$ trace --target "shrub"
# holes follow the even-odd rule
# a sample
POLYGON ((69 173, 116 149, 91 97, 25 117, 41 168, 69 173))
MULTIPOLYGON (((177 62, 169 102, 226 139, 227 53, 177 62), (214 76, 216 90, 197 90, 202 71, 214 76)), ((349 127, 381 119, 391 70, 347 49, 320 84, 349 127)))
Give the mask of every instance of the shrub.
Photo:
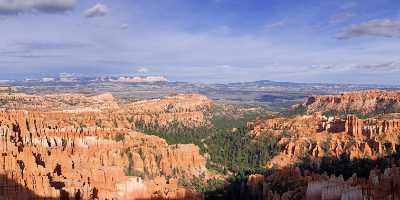
POLYGON ((113 141, 114 140, 118 142, 126 140, 125 139, 125 135, 123 133, 119 133, 117 134, 113 137, 113 141))

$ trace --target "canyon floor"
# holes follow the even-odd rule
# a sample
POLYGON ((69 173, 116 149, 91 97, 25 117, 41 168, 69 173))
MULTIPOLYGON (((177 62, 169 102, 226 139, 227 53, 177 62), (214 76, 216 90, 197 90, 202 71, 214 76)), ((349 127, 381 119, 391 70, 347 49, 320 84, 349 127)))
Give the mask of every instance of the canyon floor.
POLYGON ((281 83, 261 82, 257 83, 206 86, 175 84, 145 84, 139 93, 132 92, 132 86, 138 90, 138 86, 102 84, 95 89, 91 83, 54 85, 17 83, 11 87, 3 86, 0 94, 0 199, 207 199, 258 199, 287 200, 291 199, 326 200, 400 199, 400 93, 393 88, 370 89, 373 86, 360 86, 343 89, 334 85, 316 86, 281 83), (166 91, 166 87, 175 89, 166 91))

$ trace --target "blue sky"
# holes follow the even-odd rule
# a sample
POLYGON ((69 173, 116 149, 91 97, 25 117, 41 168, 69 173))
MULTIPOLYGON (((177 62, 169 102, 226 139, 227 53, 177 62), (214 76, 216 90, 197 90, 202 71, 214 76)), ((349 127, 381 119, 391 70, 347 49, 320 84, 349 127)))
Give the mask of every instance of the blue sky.
POLYGON ((225 82, 248 81, 267 79, 279 81, 313 82, 398 84, 400 75, 400 2, 396 0, 267 0, 62 0, 0 0, 0 79, 39 77, 52 75, 64 72, 85 75, 123 74, 140 75, 163 75, 172 80, 202 82, 225 82))

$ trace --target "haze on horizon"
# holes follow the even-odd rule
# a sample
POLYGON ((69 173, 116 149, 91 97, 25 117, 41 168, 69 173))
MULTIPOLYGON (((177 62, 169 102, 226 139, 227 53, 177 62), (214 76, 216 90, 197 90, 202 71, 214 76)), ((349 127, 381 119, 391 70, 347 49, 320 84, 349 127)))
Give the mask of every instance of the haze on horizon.
POLYGON ((301 1, 283 0, 166 0, 131 0, 0 0, 0 79, 9 79, 33 76, 44 76, 58 74, 63 72, 90 75, 118 74, 161 75, 177 81, 216 82, 230 82, 264 80, 307 82, 364 83, 397 84, 400 73, 400 3, 396 0, 334 0, 330 1, 310 0, 301 1))

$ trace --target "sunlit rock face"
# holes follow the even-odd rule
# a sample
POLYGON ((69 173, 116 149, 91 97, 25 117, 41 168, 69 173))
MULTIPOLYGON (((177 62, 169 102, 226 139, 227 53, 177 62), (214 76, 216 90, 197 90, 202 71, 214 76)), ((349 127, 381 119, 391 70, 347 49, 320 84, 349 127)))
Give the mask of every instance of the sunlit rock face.
POLYGON ((361 114, 369 114, 378 110, 396 111, 400 96, 398 92, 389 92, 377 90, 371 90, 369 91, 355 92, 342 94, 337 96, 323 96, 311 97, 303 105, 308 113, 313 113, 289 117, 281 117, 264 120, 259 120, 248 124, 253 136, 256 137, 264 135, 274 135, 280 137, 281 152, 266 164, 269 167, 282 167, 295 164, 301 162, 301 158, 309 158, 313 159, 326 157, 339 158, 343 155, 347 156, 351 159, 358 159, 365 158, 374 160, 397 152, 400 144, 400 119, 394 114, 383 114, 361 119, 353 114, 344 114, 349 112, 361 114), (323 112, 339 113, 343 116, 326 117, 323 112))
POLYGON ((178 123, 183 125, 187 127, 196 127, 200 126, 207 125, 207 120, 205 112, 213 107, 213 102, 205 96, 196 94, 180 94, 180 95, 165 97, 161 99, 156 99, 140 101, 126 104, 123 109, 126 111, 133 121, 140 121, 146 124, 150 125, 152 124, 167 125, 170 123, 178 123))
POLYGON ((128 102, 119 100, 115 98, 109 93, 92 96, 88 96, 79 94, 68 94, 46 95, 41 96, 18 93, 0 93, 0 109, 5 110, 15 110, 38 111, 46 112, 46 115, 51 115, 55 117, 53 125, 55 126, 61 123, 73 125, 79 127, 79 125, 88 126, 93 126, 105 128, 133 128, 139 123, 145 126, 167 126, 172 123, 177 123, 190 128, 207 125, 207 116, 204 114, 213 107, 213 102, 206 97, 198 94, 180 94, 173 96, 168 96, 160 99, 156 99, 128 102), (69 119, 74 117, 74 121, 69 119))
POLYGON ((339 95, 327 96, 320 96, 310 97, 304 104, 307 113, 324 112, 349 113, 371 114, 378 113, 383 113, 396 112, 400 111, 400 93, 398 92, 387 91, 379 90, 365 90, 367 91, 352 92, 344 93, 339 95))
POLYGON ((155 198, 190 199, 201 199, 203 195, 178 185, 178 178, 184 178, 189 180, 197 176, 208 178, 209 174, 205 166, 207 162, 200 153, 199 148, 193 144, 177 145, 168 145, 165 140, 155 136, 149 136, 131 129, 135 123, 132 118, 143 120, 145 115, 154 121, 180 120, 189 126, 195 126, 204 122, 203 109, 207 109, 213 104, 206 97, 198 95, 181 95, 148 102, 124 103, 118 102, 109 93, 92 97, 69 95, 58 95, 41 97, 28 95, 2 96, 4 109, 0 113, 0 145, 1 149, 0 172, 1 196, 12 199, 54 198, 68 199, 148 199, 155 198))
POLYGON ((314 158, 331 157, 339 159, 343 155, 347 155, 351 159, 359 159, 364 158, 371 159, 375 159, 393 154, 399 149, 400 142, 399 138, 400 134, 400 119, 360 119, 353 115, 349 115, 343 119, 330 117, 329 118, 316 114, 314 115, 301 116, 292 118, 279 118, 257 121, 252 126, 252 134, 257 137, 270 134, 280 136, 281 153, 274 157, 267 165, 269 167, 282 167, 295 164, 302 161, 300 158, 308 157, 314 159, 314 158))
POLYGON ((304 105, 307 111, 302 115, 255 120, 247 125, 255 139, 262 136, 274 136, 280 138, 281 151, 265 165, 273 171, 270 175, 250 175, 247 182, 252 193, 261 194, 267 199, 291 199, 295 195, 299 195, 297 199, 318 200, 338 200, 387 199, 400 199, 399 169, 394 163, 383 171, 373 169, 367 177, 358 176, 354 174, 351 178, 344 179, 342 174, 338 176, 332 175, 328 176, 325 172, 313 172, 305 170, 301 173, 293 166, 307 161, 313 164, 314 169, 320 169, 322 161, 327 158, 338 161, 344 157, 349 158, 349 162, 359 159, 375 160, 388 158, 399 150, 400 140, 400 121, 396 114, 371 115, 375 117, 361 119, 355 115, 347 114, 343 116, 329 117, 324 116, 323 112, 334 111, 342 114, 350 111, 359 114, 369 114, 383 107, 396 108, 398 100, 398 93, 394 92, 372 91, 366 91, 333 96, 311 97, 304 105), (286 183, 287 191, 279 194, 276 189, 280 186, 272 177, 280 176, 279 181, 286 183), (268 185, 278 185, 274 188, 268 185), (290 187, 293 183, 296 187, 290 187))

